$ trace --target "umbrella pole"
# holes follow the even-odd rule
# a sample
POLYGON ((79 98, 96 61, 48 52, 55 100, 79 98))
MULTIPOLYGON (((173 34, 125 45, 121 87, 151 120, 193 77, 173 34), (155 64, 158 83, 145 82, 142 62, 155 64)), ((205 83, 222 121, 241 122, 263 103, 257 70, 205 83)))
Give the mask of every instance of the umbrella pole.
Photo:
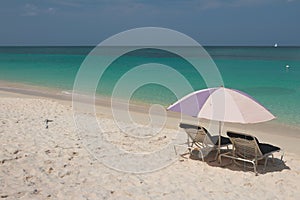
POLYGON ((221 142, 221 136, 222 128, 221 130, 222 126, 222 122, 220 120, 219 122, 219 132, 218 143, 217 152, 215 156, 215 159, 212 161, 218 161, 219 159, 218 158, 220 154, 221 142))
POLYGON ((220 154, 221 142, 221 136, 222 128, 221 130, 222 126, 222 122, 220 120, 219 122, 219 133, 218 146, 218 151, 217 156, 221 155, 220 154))

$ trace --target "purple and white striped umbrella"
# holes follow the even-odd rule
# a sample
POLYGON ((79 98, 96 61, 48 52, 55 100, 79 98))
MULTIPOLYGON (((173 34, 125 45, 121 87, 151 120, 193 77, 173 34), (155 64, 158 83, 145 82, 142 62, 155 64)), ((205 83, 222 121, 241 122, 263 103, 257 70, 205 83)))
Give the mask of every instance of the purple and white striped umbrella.
POLYGON ((238 90, 225 88, 223 87, 216 88, 210 88, 196 91, 187 95, 168 107, 167 110, 178 112, 194 117, 207 119, 217 121, 219 121, 219 130, 218 151, 217 155, 221 154, 220 153, 221 139, 221 123, 224 122, 243 123, 241 124, 256 123, 263 122, 271 120, 275 118, 275 116, 253 98, 247 94, 238 90))
POLYGON ((238 90, 225 88, 223 87, 216 88, 210 88, 196 91, 187 95, 168 107, 167 110, 178 112, 194 117, 207 119, 222 122, 226 122, 241 123, 245 124, 250 123, 255 123, 267 121, 271 120, 275 118, 275 116, 253 98, 247 94, 238 90))

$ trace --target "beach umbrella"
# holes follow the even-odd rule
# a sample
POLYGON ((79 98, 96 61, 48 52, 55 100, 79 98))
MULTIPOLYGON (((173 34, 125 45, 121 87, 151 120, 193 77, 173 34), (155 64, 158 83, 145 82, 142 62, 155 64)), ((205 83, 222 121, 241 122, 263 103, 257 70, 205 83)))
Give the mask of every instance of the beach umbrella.
POLYGON ((263 122, 271 120, 275 118, 275 116, 263 106, 259 102, 249 95, 243 92, 238 90, 221 87, 217 87, 215 88, 211 88, 199 90, 191 93, 185 96, 174 103, 167 108, 167 110, 178 112, 182 113, 186 115, 198 118, 202 118, 219 122, 219 133, 218 154, 220 153, 221 131, 221 127, 223 122, 239 123, 246 124, 256 123, 263 122))

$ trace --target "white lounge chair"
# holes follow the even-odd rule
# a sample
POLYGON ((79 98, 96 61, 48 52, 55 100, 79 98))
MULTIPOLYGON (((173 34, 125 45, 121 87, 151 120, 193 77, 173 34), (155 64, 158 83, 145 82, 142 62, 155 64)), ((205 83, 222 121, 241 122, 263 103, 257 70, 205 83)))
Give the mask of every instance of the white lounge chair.
MULTIPOLYGON (((232 159, 235 161, 239 160, 240 161, 252 163, 255 174, 257 175, 257 169, 258 161, 261 160, 265 159, 264 167, 264 171, 265 170, 267 163, 269 157, 270 157, 274 158, 273 153, 282 151, 281 159, 282 161, 284 153, 282 149, 276 146, 274 146, 270 144, 260 143, 256 137, 242 133, 228 132, 227 133, 232 143, 233 147, 233 148, 231 152, 224 153, 219 155, 219 161, 222 165, 222 157, 227 157, 232 159)), ((234 163, 238 164, 237 162, 234 163)))
MULTIPOLYGON (((190 154, 193 155, 195 147, 199 152, 197 156, 203 160, 204 162, 204 158, 209 152, 218 148, 218 142, 219 136, 212 136, 204 127, 198 126, 182 123, 180 123, 180 127, 184 129, 188 136, 185 145, 187 145, 187 149, 188 149, 190 154)), ((231 140, 230 142, 229 138, 221 136, 221 147, 227 147, 227 149, 230 144, 231 146, 231 140)), ((177 155, 176 147, 173 148, 175 148, 175 152, 177 155)), ((183 146, 181 145, 174 145, 177 146, 183 146)))

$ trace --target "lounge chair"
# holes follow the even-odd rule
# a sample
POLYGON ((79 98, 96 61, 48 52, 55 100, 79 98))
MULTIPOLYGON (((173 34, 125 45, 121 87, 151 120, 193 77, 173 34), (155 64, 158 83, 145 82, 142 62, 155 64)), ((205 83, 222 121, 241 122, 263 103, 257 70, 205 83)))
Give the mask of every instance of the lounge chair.
MULTIPOLYGON (((180 128, 183 128, 187 134, 188 135, 186 144, 190 154, 194 156, 194 151, 192 151, 196 148, 199 152, 198 156, 200 159, 200 155, 203 161, 205 156, 204 151, 209 152, 218 148, 218 142, 219 136, 211 136, 211 135, 204 127, 198 126, 182 123, 179 124, 180 128)), ((221 136, 221 147, 229 147, 227 146, 231 144, 231 141, 226 137, 221 136)), ((175 150, 176 155, 177 153, 176 148, 175 146, 183 146, 181 145, 174 145, 175 150)))
POLYGON ((268 159, 271 156, 273 160, 273 157, 274 159, 273 153, 282 151, 281 160, 283 159, 283 151, 279 147, 271 145, 271 144, 260 143, 256 137, 242 133, 237 133, 229 131, 227 134, 229 137, 233 145, 233 148, 231 152, 224 153, 219 155, 219 162, 222 163, 221 157, 226 157, 230 158, 234 160, 236 164, 239 164, 235 161, 240 160, 238 161, 248 162, 252 164, 254 169, 255 175, 258 175, 257 170, 258 161, 261 160, 265 159, 264 168, 265 171, 268 159))

